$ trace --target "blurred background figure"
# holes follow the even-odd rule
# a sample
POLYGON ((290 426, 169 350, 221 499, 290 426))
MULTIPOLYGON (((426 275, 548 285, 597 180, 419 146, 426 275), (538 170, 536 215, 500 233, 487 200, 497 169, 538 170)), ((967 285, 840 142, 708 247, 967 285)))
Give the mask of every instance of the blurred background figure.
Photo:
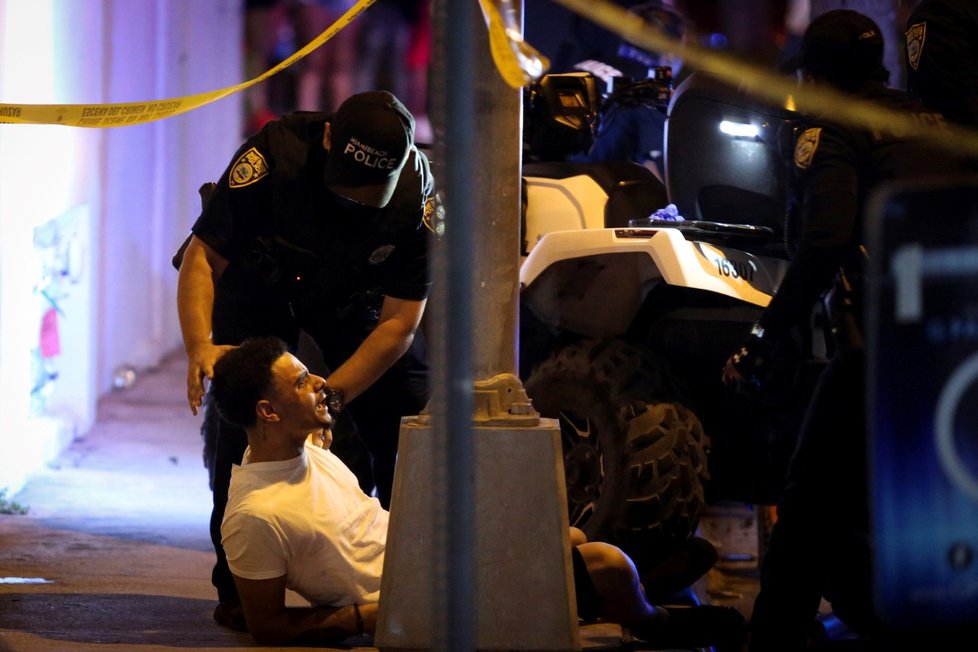
MULTIPOLYGON (((430 0, 378 0, 325 43, 292 66, 248 89, 245 104, 245 136, 254 133, 270 120, 296 110, 333 112, 342 99, 356 93, 379 89, 389 90, 399 97, 416 117, 416 140, 420 143, 431 142, 431 128, 427 113, 427 79, 430 56, 430 0)), ((252 79, 278 64, 316 38, 355 4, 356 0, 245 0, 245 53, 246 79, 252 79)))
MULTIPOLYGON (((664 126, 671 89, 678 86, 693 70, 680 57, 666 52, 656 53, 625 40, 556 3, 525 3, 525 39, 551 59, 550 73, 587 72, 597 78, 600 103, 593 143, 569 155, 568 160, 590 163, 617 161, 637 162, 650 170, 660 179, 664 178, 664 126), (656 77, 663 67, 671 68, 671 80, 656 77)), ((738 3, 726 0, 615 0, 615 4, 637 15, 663 33, 683 43, 726 52, 742 60, 772 68, 793 55, 811 14, 811 0, 770 0, 752 3, 748 12, 738 3)))
MULTIPOLYGON (((645 166, 660 179, 664 180, 664 143, 666 112, 671 85, 683 72, 682 60, 675 54, 652 52, 623 39, 597 58, 579 62, 574 65, 575 70, 589 72, 602 82, 601 93, 605 98, 598 130, 592 147, 585 153, 571 158, 578 162, 631 161, 645 166)), ((669 0, 649 0, 628 9, 651 27, 681 43, 686 37, 686 21, 669 0)))
POLYGON ((906 42, 907 91, 926 105, 943 113, 947 118, 964 126, 978 127, 978 3, 973 0, 924 0, 916 6, 906 22, 905 38, 906 42))
MULTIPOLYGON (((297 64, 296 110, 335 110, 341 102, 355 92, 354 80, 357 65, 356 50, 358 33, 362 25, 360 17, 346 26, 325 44, 312 52, 297 64)), ((299 49, 314 39, 355 4, 355 0, 282 0, 287 7, 289 23, 294 31, 295 49, 299 49)))
POLYGON ((360 24, 357 48, 356 89, 361 92, 371 89, 387 89, 401 99, 416 118, 416 142, 429 144, 432 140, 430 123, 427 114, 427 78, 430 55, 430 0, 378 0, 356 20, 360 24))
MULTIPOLYGON (((253 133, 280 114, 296 110, 333 111, 342 100, 355 92, 356 82, 358 36, 363 20, 362 15, 334 35, 330 40, 281 73, 249 88, 246 100, 246 132, 253 133)), ((247 79, 252 79, 279 63, 317 37, 355 4, 355 0, 245 0, 245 62, 247 79)), ((373 12, 372 8, 363 15, 373 12)))
MULTIPOLYGON (((618 77, 620 82, 631 83, 654 77, 656 67, 671 67, 673 80, 680 76, 682 69, 682 59, 674 53, 649 51, 642 46, 623 39, 615 39, 604 52, 595 52, 590 58, 575 63, 572 69, 590 72, 607 84, 609 92, 616 86, 611 78, 618 77)), ((636 15, 653 28, 677 41, 684 42, 686 33, 686 20, 682 13, 677 10, 672 0, 647 0, 629 8, 629 12, 636 15)))
MULTIPOLYGON (((277 19, 279 12, 279 0, 246 0, 245 5, 244 34, 244 49, 245 79, 250 80, 265 72, 271 65, 278 40, 277 19)), ((245 99, 245 129, 247 133, 255 132, 276 116, 275 111, 271 108, 269 94, 273 78, 247 88, 245 99)))
MULTIPOLYGON (((550 73, 569 72, 578 62, 590 59, 598 59, 617 49, 620 39, 617 35, 599 26, 556 3, 548 2, 527 2, 524 6, 524 40, 549 58, 551 63, 550 73)), ((615 4, 627 9, 645 3, 649 0, 615 0, 615 4)), ((663 0, 660 4, 674 7, 674 0, 663 0)))
POLYGON ((785 62, 792 58, 799 51, 803 34, 811 19, 811 5, 810 0, 787 0, 784 11, 783 34, 776 40, 776 44, 781 54, 781 61, 785 62))

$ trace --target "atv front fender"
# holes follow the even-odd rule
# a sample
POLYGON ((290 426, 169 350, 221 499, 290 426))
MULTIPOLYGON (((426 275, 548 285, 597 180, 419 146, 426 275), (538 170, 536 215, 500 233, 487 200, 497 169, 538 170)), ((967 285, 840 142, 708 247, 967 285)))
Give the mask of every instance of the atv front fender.
POLYGON ((537 317, 553 327, 593 337, 619 336, 627 330, 651 288, 660 283, 725 295, 755 306, 767 306, 788 265, 786 260, 755 255, 736 248, 688 239, 678 228, 610 228, 552 232, 543 236, 524 261, 520 270, 522 298, 537 317))

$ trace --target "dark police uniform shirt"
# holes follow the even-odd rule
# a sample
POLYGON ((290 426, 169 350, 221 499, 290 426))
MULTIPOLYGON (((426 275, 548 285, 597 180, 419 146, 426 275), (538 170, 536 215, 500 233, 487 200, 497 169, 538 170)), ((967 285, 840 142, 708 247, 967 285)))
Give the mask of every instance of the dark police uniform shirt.
POLYGON ((941 112, 950 120, 978 128, 978 3, 974 0, 924 0, 913 10, 906 23, 906 51, 908 91, 926 105, 941 112))
POLYGON ((384 295, 407 300, 425 300, 430 287, 427 265, 428 232, 424 209, 434 187, 426 155, 413 148, 401 173, 395 193, 386 208, 363 215, 346 210, 324 184, 323 171, 328 152, 321 146, 327 113, 298 112, 272 122, 241 146, 191 231, 230 263, 216 286, 213 322, 215 343, 237 343, 250 335, 275 334, 295 344, 298 328, 304 328, 323 347, 330 336, 348 340, 346 350, 363 338, 376 322, 384 295))
MULTIPOLYGON (((759 321, 766 333, 776 338, 808 318, 812 307, 822 292, 830 288, 841 265, 855 279, 862 272, 860 248, 862 241, 864 204, 870 192, 881 183, 897 179, 961 172, 961 161, 946 151, 897 133, 846 126, 820 121, 799 130, 794 155, 797 199, 801 222, 798 242, 786 275, 771 302, 759 321)), ((858 93, 860 99, 877 103, 890 110, 908 112, 918 122, 944 130, 949 128, 944 116, 927 109, 900 91, 871 82, 858 93)))

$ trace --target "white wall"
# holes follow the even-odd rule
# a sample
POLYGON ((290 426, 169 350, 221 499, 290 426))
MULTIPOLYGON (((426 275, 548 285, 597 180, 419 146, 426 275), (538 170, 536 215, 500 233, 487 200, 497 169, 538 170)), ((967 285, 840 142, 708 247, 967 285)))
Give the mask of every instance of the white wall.
MULTIPOLYGON (((82 435, 93 424, 97 398, 111 390, 114 369, 124 364, 144 370, 181 343, 175 305, 176 274, 169 261, 199 211, 198 185, 221 174, 241 135, 241 95, 233 95, 186 114, 151 123, 108 129, 87 129, 49 125, 0 125, 0 488, 15 493, 32 471, 54 457, 71 436, 82 435), (77 273, 71 276, 58 320, 62 353, 51 359, 58 373, 41 419, 31 416, 31 350, 38 343, 37 274, 33 243, 37 228, 55 218, 82 226, 73 238, 70 258, 77 273)), ((241 0, 0 0, 0 103, 60 103, 83 104, 156 100, 225 88, 243 81, 241 0)))
MULTIPOLYGON (((100 237, 100 295, 97 385, 102 392, 110 388, 114 370, 122 364, 142 369, 157 362, 161 354, 180 344, 175 305, 176 273, 169 260, 187 233, 200 208, 196 190, 203 181, 218 177, 240 141, 240 93, 174 118, 106 131, 102 186, 105 206, 100 237)), ((105 102, 124 102, 189 95, 234 85, 243 80, 241 0, 129 0, 116 2, 106 17, 107 48, 105 102)))

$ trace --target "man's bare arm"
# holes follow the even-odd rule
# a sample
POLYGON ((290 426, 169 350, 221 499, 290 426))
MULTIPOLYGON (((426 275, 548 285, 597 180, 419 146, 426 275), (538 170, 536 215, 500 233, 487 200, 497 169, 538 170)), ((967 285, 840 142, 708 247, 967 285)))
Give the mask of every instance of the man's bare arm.
POLYGON ((424 311, 425 301, 414 301, 385 297, 378 325, 361 344, 350 358, 337 368, 327 379, 327 384, 333 388, 342 390, 346 401, 350 401, 369 387, 399 359, 410 347, 424 311))
POLYGON ((335 643, 362 633, 373 634, 376 626, 377 604, 368 604, 336 608, 324 607, 287 607, 285 603, 286 587, 285 576, 267 580, 250 580, 234 576, 241 600, 249 632, 261 645, 279 645, 299 641, 313 643, 335 643), (359 610, 360 624, 356 615, 359 610))

